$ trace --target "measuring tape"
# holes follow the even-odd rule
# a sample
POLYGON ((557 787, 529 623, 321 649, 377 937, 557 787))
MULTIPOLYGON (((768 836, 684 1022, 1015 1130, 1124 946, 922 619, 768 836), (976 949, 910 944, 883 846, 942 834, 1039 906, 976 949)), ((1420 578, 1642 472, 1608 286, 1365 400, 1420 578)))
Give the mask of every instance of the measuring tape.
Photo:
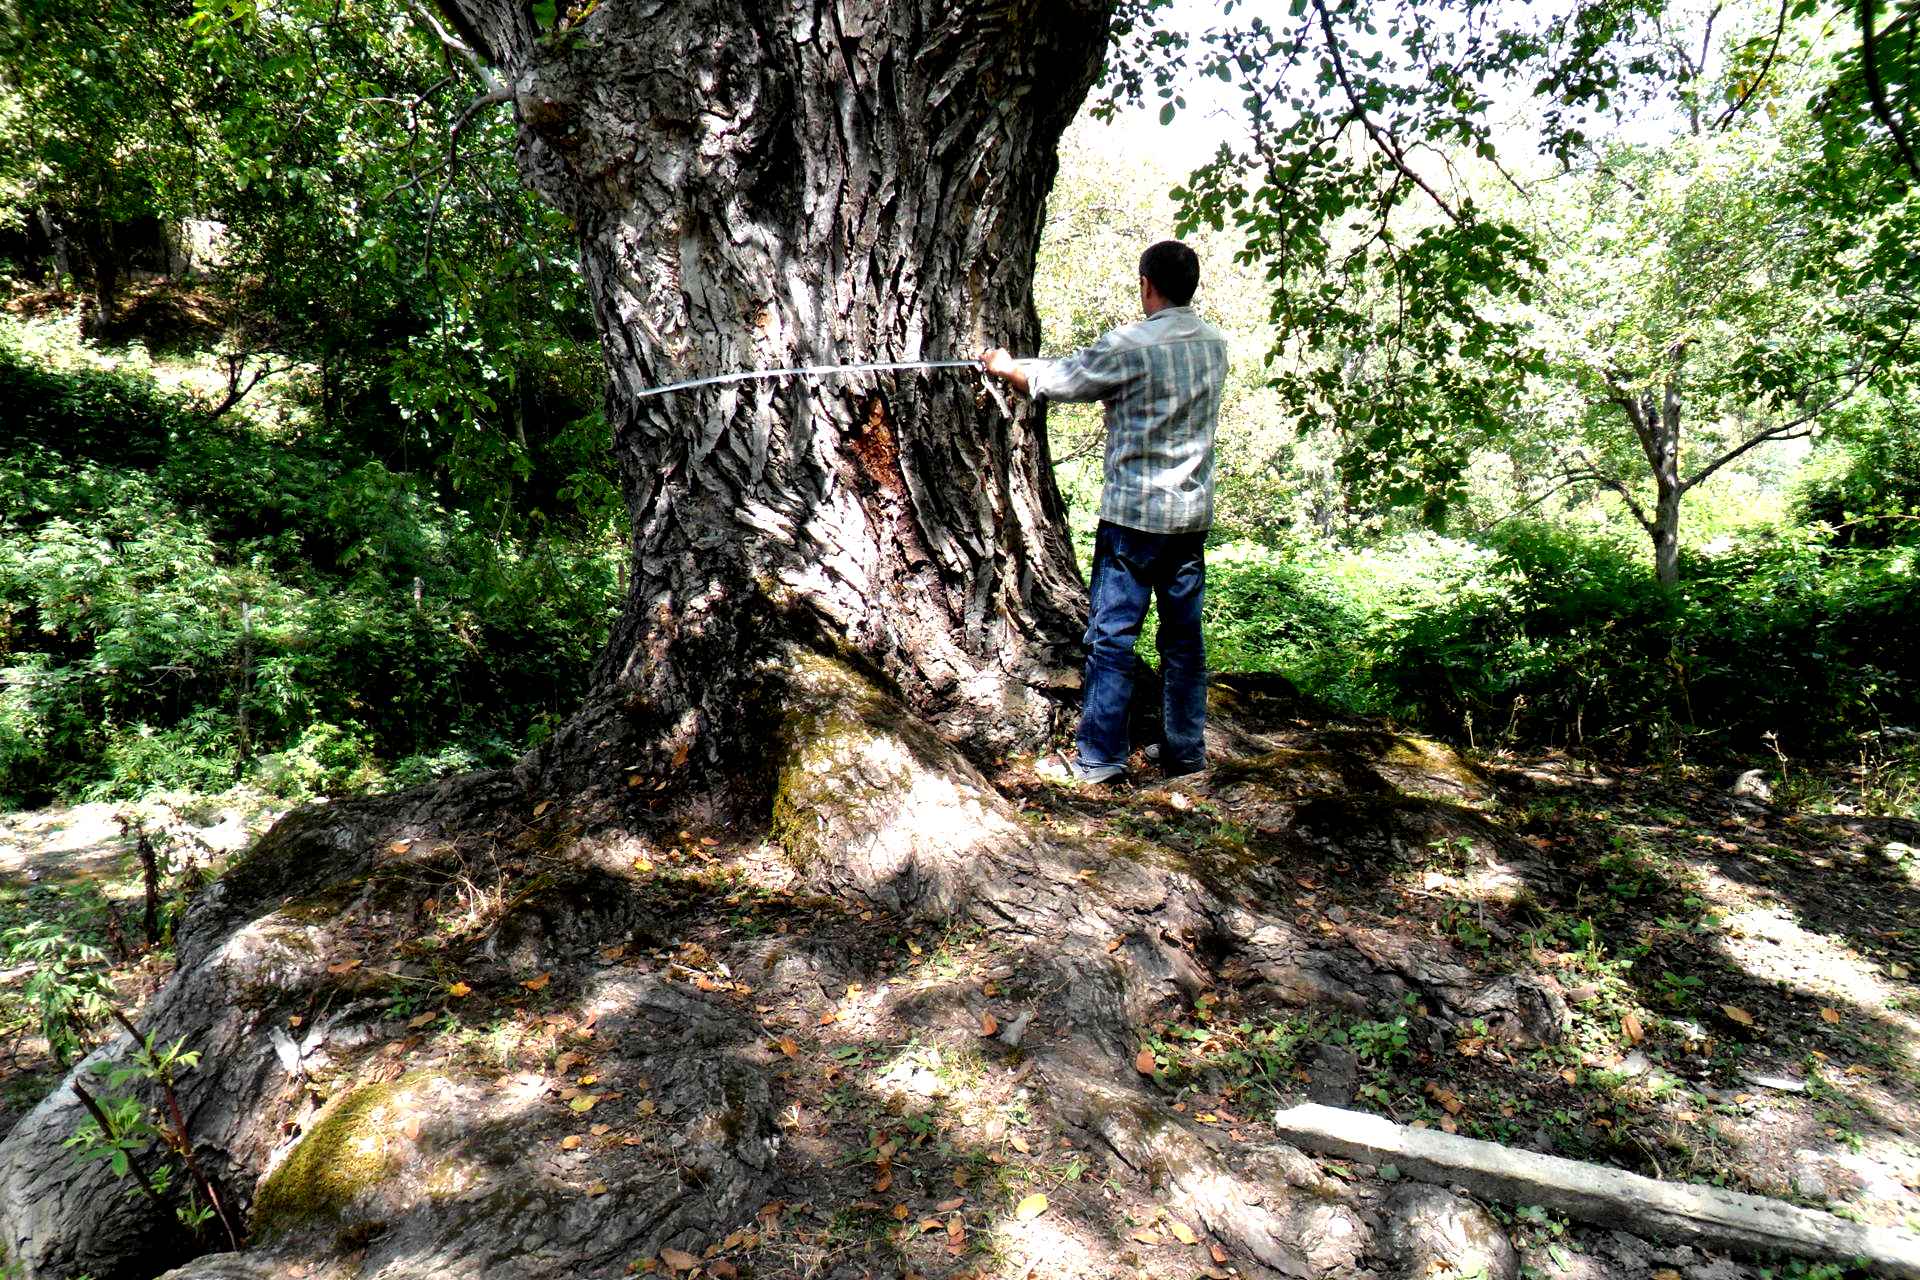
POLYGON ((956 369, 984 370, 984 363, 978 360, 939 360, 929 361, 878 362, 834 365, 818 365, 740 372, 686 380, 646 389, 634 396, 636 400, 708 386, 793 376, 828 376, 847 373, 913 370, 956 369))

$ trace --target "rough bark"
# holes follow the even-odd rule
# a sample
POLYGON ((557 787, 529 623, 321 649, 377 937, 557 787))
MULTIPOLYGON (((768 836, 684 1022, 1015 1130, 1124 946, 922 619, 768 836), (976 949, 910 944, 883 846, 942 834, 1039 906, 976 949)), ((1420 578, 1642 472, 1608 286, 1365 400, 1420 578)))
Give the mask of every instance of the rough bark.
POLYGON ((859 660, 950 736, 989 751, 1034 742, 1053 725, 1057 691, 1074 684, 1082 596, 1039 423, 963 372, 737 384, 642 400, 646 389, 674 380, 755 368, 968 356, 992 341, 1032 349, 1038 337, 1029 284, 1057 140, 1097 71, 1111 7, 1107 0, 988 9, 933 3, 603 3, 563 32, 536 32, 527 6, 468 0, 450 8, 511 90, 520 125, 520 162, 529 182, 576 221, 610 375, 609 412, 633 523, 630 594, 586 714, 560 748, 638 733, 622 750, 654 760, 718 764, 738 745, 743 712, 793 641, 859 660))

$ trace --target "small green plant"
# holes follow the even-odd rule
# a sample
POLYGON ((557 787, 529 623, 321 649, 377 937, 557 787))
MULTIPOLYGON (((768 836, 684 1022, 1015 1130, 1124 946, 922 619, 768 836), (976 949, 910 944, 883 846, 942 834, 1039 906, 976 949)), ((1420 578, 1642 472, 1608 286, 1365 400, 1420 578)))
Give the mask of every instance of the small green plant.
POLYGON ((19 993, 36 1011, 51 1054, 64 1067, 84 1048, 90 1025, 106 1017, 110 992, 104 970, 108 959, 100 948, 75 938, 56 922, 38 918, 0 933, 0 946, 11 963, 30 963, 33 967, 19 993))
POLYGON ((130 1094, 111 1093, 99 1097, 76 1080, 71 1087, 90 1116, 63 1145, 80 1161, 102 1160, 117 1177, 130 1181, 129 1195, 143 1195, 161 1212, 175 1218, 199 1237, 217 1217, 231 1249, 239 1249, 240 1235, 196 1158, 175 1085, 180 1075, 197 1067, 200 1052, 184 1049, 184 1037, 162 1047, 153 1032, 142 1036, 118 1010, 108 1006, 108 1012, 132 1036, 134 1046, 125 1062, 97 1061, 88 1068, 102 1079, 106 1090, 118 1091, 135 1082, 160 1094, 159 1105, 151 1105, 130 1094))
POLYGON ((1379 1069, 1386 1069, 1411 1057, 1411 1033, 1408 1013, 1387 1020, 1357 1022, 1346 1028, 1345 1037, 1358 1058, 1364 1063, 1379 1069))

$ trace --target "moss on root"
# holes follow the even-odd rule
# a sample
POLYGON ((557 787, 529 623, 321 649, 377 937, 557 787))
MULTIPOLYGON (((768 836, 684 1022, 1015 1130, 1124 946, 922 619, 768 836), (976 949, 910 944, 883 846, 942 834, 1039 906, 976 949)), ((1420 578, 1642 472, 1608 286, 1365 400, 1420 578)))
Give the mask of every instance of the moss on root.
POLYGON ((397 1081, 368 1084, 343 1092, 330 1100, 290 1154, 263 1182, 254 1206, 253 1225, 256 1235, 277 1235, 326 1219, 340 1217, 360 1195, 386 1177, 400 1161, 392 1138, 395 1102, 424 1077, 412 1074, 397 1081))
POLYGON ((802 693, 783 717, 778 741, 770 835, 784 847, 796 870, 806 872, 821 852, 822 814, 837 812, 860 815, 882 806, 911 786, 911 766, 906 760, 891 768, 886 758, 912 752, 911 741, 894 741, 897 714, 869 683, 842 662, 810 654, 796 662, 793 692, 802 693))

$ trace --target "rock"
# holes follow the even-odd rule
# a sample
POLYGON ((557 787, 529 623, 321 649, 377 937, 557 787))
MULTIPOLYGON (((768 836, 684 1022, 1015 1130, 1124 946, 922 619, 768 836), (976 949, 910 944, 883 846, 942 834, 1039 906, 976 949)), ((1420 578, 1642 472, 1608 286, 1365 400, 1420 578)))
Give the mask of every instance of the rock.
POLYGON ((1763 771, 1758 769, 1751 769, 1740 774, 1730 789, 1730 795, 1737 800, 1761 803, 1771 803, 1773 796, 1771 789, 1763 771))
POLYGON ((1305 1062, 1305 1069, 1312 1078, 1305 1091, 1312 1100, 1326 1105, 1341 1106, 1353 1100, 1358 1081, 1359 1069, 1357 1057, 1345 1047, 1329 1044, 1321 1044, 1314 1047, 1305 1062))
POLYGON ((1396 1187, 1386 1198, 1387 1223, 1384 1238, 1398 1275, 1410 1280, 1421 1280, 1438 1273, 1466 1276, 1483 1276, 1488 1280, 1514 1280, 1519 1262, 1511 1242, 1486 1211, 1476 1203, 1437 1186, 1409 1183, 1396 1187))

